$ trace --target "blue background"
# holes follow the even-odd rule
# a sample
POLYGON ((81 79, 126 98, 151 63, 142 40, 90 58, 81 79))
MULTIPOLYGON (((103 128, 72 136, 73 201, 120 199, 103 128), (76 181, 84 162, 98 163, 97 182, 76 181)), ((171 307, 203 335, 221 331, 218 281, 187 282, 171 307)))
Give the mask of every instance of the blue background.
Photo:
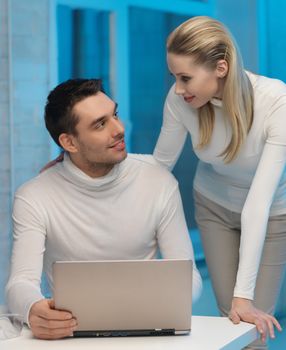
MULTIPOLYGON (((152 153, 161 127, 163 103, 167 92, 173 81, 167 69, 165 61, 165 40, 170 31, 187 18, 197 15, 209 15, 223 21, 232 32, 240 46, 246 69, 286 81, 286 27, 285 22, 286 2, 282 0, 243 0, 239 1, 221 0, 198 1, 184 0, 31 0, 0 0, 0 268, 0 304, 4 302, 4 286, 8 276, 11 247, 11 215, 14 192, 17 187, 37 174, 40 168, 50 159, 58 155, 58 149, 49 138, 43 123, 43 110, 47 94, 57 83, 72 77, 99 77, 103 79, 105 91, 119 103, 119 114, 125 124, 128 149, 132 152, 152 153)), ((179 180, 186 216, 195 248, 197 261, 204 278, 204 293, 202 299, 195 307, 196 314, 217 314, 217 311, 193 217, 192 184, 196 161, 188 139, 181 157, 174 170, 174 174, 179 180)), ((286 317, 286 286, 284 281, 280 300, 277 306, 277 317, 286 317)), ((279 341, 273 344, 271 349, 279 348, 279 341)))

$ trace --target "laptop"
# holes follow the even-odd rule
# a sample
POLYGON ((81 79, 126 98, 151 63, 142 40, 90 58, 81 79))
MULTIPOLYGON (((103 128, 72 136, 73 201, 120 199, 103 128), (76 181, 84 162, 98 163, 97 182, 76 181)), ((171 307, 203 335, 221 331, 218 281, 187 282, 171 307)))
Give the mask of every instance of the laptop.
POLYGON ((56 309, 71 311, 78 321, 78 327, 74 333, 74 337, 90 337, 160 335, 171 335, 188 334, 191 329, 192 289, 192 260, 124 260, 122 261, 61 261, 53 263, 54 297, 56 309))

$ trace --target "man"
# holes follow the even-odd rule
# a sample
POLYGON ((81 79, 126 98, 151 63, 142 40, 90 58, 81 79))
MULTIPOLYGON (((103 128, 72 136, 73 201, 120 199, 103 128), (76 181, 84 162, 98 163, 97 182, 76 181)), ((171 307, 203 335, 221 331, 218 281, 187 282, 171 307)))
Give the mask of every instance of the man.
MULTIPOLYGON (((40 289, 42 269, 46 272, 49 284, 52 290, 53 284, 51 269, 53 262, 60 260, 96 260, 149 259, 156 258, 159 249, 163 258, 194 258, 193 251, 184 217, 177 183, 173 176, 159 166, 150 163, 148 156, 127 156, 124 140, 124 128, 117 115, 117 106, 102 90, 100 80, 75 79, 65 82, 56 87, 49 95, 45 110, 45 120, 47 128, 55 142, 65 150, 64 161, 58 163, 24 185, 16 192, 13 212, 14 228, 14 241, 12 257, 11 274, 6 289, 7 301, 11 311, 22 314, 36 337, 44 339, 55 339, 69 336, 76 328, 76 321, 71 313, 54 309, 53 301, 44 298, 40 289)), ((198 299, 201 289, 201 278, 194 265, 193 289, 194 299, 198 299)))

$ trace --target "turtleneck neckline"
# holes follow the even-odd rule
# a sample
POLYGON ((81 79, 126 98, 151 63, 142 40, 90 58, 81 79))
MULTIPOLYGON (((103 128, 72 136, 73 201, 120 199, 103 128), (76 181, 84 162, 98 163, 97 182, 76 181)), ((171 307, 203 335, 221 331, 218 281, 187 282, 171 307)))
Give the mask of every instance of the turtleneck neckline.
POLYGON ((75 184, 88 189, 93 189, 95 190, 107 185, 107 186, 115 181, 119 176, 122 162, 114 165, 112 169, 104 176, 96 178, 92 178, 77 167, 71 160, 69 155, 65 152, 63 162, 61 163, 63 168, 64 174, 69 180, 75 184))
POLYGON ((222 107, 222 100, 215 97, 213 97, 210 101, 210 103, 214 105, 214 106, 221 107, 222 107))

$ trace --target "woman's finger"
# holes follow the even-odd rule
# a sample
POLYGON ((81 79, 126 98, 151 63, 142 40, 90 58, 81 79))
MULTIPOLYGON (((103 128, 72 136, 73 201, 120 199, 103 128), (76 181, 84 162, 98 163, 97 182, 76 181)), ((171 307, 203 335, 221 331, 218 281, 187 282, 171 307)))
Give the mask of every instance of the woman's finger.
POLYGON ((240 323, 240 319, 241 320, 238 314, 233 310, 231 310, 229 314, 229 319, 235 324, 236 324, 240 323))
POLYGON ((272 319, 267 315, 265 318, 265 321, 267 326, 268 332, 271 338, 275 338, 274 328, 272 319))
POLYGON ((271 319, 276 328, 280 331, 282 331, 282 328, 280 324, 276 318, 272 316, 270 316, 271 319))
POLYGON ((259 317, 257 317, 254 321, 255 326, 256 324, 257 329, 260 334, 262 342, 266 342, 267 333, 267 329, 266 322, 262 319, 259 317))

